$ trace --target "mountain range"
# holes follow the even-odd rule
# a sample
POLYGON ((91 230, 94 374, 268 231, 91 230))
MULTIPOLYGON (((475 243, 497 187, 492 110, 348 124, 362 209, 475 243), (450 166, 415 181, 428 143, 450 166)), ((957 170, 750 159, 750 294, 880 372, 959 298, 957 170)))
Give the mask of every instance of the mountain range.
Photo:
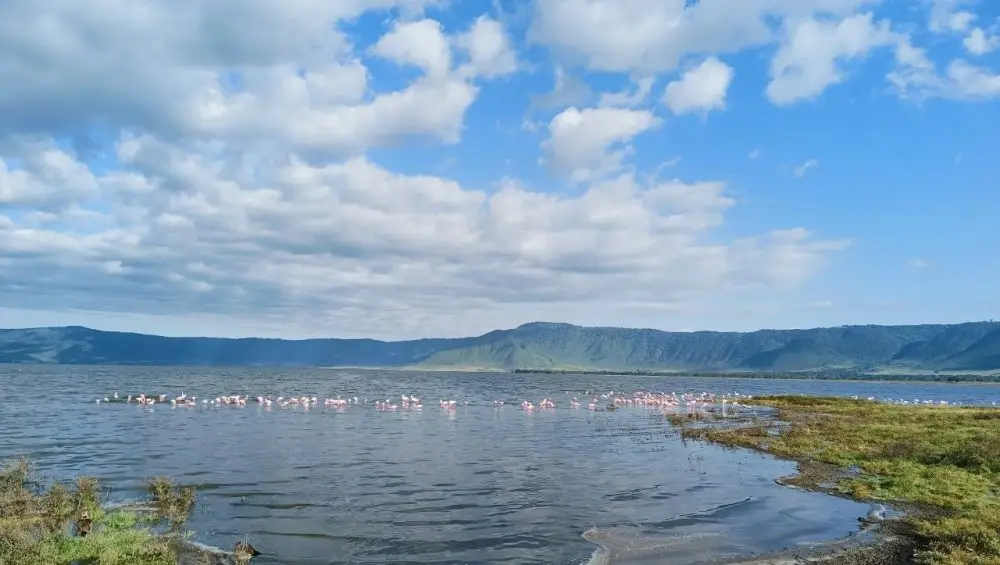
POLYGON ((512 329, 492 331, 478 337, 425 339, 389 342, 370 339, 316 339, 294 340, 251 338, 171 337, 104 331, 77 326, 0 330, 0 363, 148 365, 358 367, 480 370, 576 370, 722 372, 791 372, 842 369, 862 371, 988 371, 1000 369, 1000 321, 901 326, 859 325, 826 328, 740 332, 671 332, 649 329, 585 327, 561 323, 533 322, 512 329))

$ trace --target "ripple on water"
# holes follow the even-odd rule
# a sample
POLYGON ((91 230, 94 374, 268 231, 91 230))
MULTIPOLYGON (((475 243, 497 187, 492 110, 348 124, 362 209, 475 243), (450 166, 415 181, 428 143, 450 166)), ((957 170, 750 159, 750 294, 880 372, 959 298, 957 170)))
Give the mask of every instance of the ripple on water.
POLYGON ((645 410, 629 408, 610 413, 564 408, 526 413, 511 405, 495 410, 491 401, 550 398, 565 406, 568 391, 642 389, 754 394, 787 392, 934 399, 968 403, 996 400, 993 387, 831 382, 628 377, 449 374, 362 371, 240 369, 35 367, 0 367, 6 401, 0 404, 0 456, 28 455, 49 475, 68 478, 82 471, 105 480, 122 500, 143 495, 145 478, 164 474, 199 486, 198 509, 189 523, 200 543, 227 548, 247 534, 264 554, 255 560, 258 564, 403 563, 585 563, 599 542, 612 549, 614 563, 689 563, 692 555, 756 551, 848 534, 868 508, 852 502, 775 485, 774 478, 794 472, 793 464, 680 440, 666 424, 645 410), (424 412, 378 413, 372 410, 289 410, 254 408, 139 409, 133 405, 94 405, 96 396, 141 391, 178 393, 182 390, 200 397, 236 393, 397 398, 405 393, 424 397, 424 412), (443 415, 436 407, 438 397, 471 402, 443 415), (51 393, 53 402, 34 402, 40 381, 51 393), (590 528, 590 542, 580 536, 590 528))

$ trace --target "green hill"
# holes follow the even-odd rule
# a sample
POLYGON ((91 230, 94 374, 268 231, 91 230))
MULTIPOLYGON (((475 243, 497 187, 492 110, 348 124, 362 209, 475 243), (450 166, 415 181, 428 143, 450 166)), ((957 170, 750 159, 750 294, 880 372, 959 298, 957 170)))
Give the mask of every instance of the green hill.
POLYGON ((697 371, 752 371, 787 372, 829 369, 920 371, 1000 371, 1000 322, 979 322, 945 325, 883 326, 872 325, 796 330, 762 330, 751 332, 668 332, 646 329, 583 327, 568 324, 536 322, 508 330, 496 330, 478 337, 387 342, 369 339, 311 339, 307 340, 200 338, 178 338, 71 327, 0 330, 0 363, 23 363, 170 365, 417 367, 426 369, 697 371))

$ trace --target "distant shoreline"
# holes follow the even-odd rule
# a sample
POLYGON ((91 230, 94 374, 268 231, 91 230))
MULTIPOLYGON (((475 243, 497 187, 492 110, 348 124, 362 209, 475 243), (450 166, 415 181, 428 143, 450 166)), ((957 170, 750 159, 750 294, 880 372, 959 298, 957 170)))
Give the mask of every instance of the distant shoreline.
POLYGON ((674 375, 782 378, 857 379, 964 382, 1000 381, 1000 362, 995 353, 1000 342, 1000 321, 904 326, 846 326, 793 330, 761 330, 753 332, 667 332, 651 329, 586 327, 560 323, 532 322, 510 329, 500 329, 476 336, 395 341, 327 338, 310 339, 175 337, 96 330, 78 326, 0 330, 0 361, 11 363, 164 366, 321 367, 494 373, 516 371, 537 373, 620 374, 661 377, 674 375))
POLYGON ((61 363, 0 363, 0 367, 37 368, 61 366, 94 367, 137 367, 243 369, 286 370, 290 369, 379 371, 398 372, 412 371, 417 372, 448 373, 566 375, 621 377, 698 378, 713 379, 800 380, 814 381, 819 380, 859 382, 915 382, 933 384, 1000 385, 1000 372, 994 371, 981 373, 963 372, 860 372, 841 369, 832 369, 827 371, 777 372, 763 371, 759 372, 739 371, 724 372, 688 371, 603 370, 589 369, 503 369, 476 367, 368 366, 239 365, 207 365, 189 364, 167 365, 145 364, 83 364, 61 363))
POLYGON ((524 374, 583 375, 608 376, 643 376, 675 378, 719 378, 775 380, 828 380, 870 382, 907 382, 1000 384, 1000 374, 995 372, 987 373, 943 372, 886 373, 872 372, 829 371, 791 372, 786 373, 774 372, 752 372, 748 371, 732 372, 666 371, 620 370, 581 370, 559 369, 516 369, 508 371, 496 371, 524 374))
POLYGON ((928 372, 898 373, 856 372, 844 370, 789 372, 785 373, 765 371, 757 372, 744 371, 720 372, 688 371, 598 370, 528 369, 515 369, 509 372, 523 374, 570 374, 624 376, 644 376, 667 377, 755 379, 786 380, 830 380, 883 382, 902 381, 906 382, 979 383, 1000 383, 1000 374, 992 373, 942 372, 936 373, 928 372))
POLYGON ((555 375, 620 376, 632 376, 678 378, 754 379, 765 380, 819 380, 865 382, 913 382, 945 384, 1000 384, 1000 372, 994 371, 982 373, 960 372, 925 372, 901 373, 879 372, 854 372, 842 370, 779 373, 775 372, 746 372, 649 371, 635 370, 556 369, 504 369, 473 367, 424 367, 418 366, 390 367, 327 366, 319 368, 331 370, 361 370, 406 371, 449 373, 520 374, 555 375))

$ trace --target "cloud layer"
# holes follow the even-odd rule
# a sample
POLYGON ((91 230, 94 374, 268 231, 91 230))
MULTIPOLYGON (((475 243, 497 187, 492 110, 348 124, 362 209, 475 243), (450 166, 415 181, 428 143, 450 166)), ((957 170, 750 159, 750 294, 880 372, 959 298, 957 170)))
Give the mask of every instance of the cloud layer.
MULTIPOLYGON (((941 69, 889 20, 874 17, 863 0, 746 0, 703 0, 689 8, 684 0, 535 0, 524 30, 497 14, 469 14, 458 24, 432 15, 442 7, 431 0, 289 0, 283 3, 183 0, 61 0, 45 3, 11 0, 0 4, 0 178, 0 308, 147 314, 178 320, 214 316, 238 326, 290 328, 276 333, 400 337, 466 334, 543 318, 593 323, 655 322, 656 313, 721 296, 790 290, 814 276, 850 241, 813 234, 793 219, 750 236, 727 236, 722 226, 738 199, 720 179, 663 179, 637 171, 631 160, 643 135, 670 126, 665 117, 727 111, 729 87, 743 74, 723 59, 742 50, 772 47, 769 84, 762 94, 779 107, 817 98, 830 86, 851 79, 845 65, 881 48, 895 61, 886 81, 901 97, 976 100, 1000 95, 1000 79, 985 67, 958 57, 941 69), (528 46, 540 47, 565 88, 525 109, 542 121, 536 161, 552 181, 544 186, 508 177, 469 187, 432 171, 398 173, 380 164, 373 152, 406 151, 406 146, 461 145, 470 108, 494 84, 529 72, 528 46), (605 92, 597 103, 566 70, 583 68, 628 76, 635 88, 623 93, 605 92), (374 37, 351 30, 369 16, 389 23, 374 37)), ((994 28, 941 1, 928 16, 928 30, 959 36, 970 58, 996 49, 994 28)))

